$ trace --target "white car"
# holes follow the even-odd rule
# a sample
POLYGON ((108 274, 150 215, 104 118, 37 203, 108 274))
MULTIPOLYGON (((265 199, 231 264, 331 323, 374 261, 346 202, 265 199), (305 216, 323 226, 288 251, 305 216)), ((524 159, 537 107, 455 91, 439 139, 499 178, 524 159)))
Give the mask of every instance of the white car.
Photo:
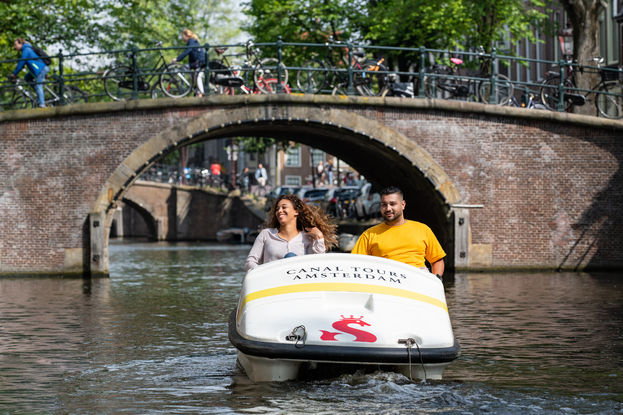
POLYGON ((365 183, 362 187, 355 201, 355 212, 358 219, 369 219, 373 217, 380 218, 381 215, 380 210, 380 206, 381 198, 379 193, 374 189, 370 183, 365 183))

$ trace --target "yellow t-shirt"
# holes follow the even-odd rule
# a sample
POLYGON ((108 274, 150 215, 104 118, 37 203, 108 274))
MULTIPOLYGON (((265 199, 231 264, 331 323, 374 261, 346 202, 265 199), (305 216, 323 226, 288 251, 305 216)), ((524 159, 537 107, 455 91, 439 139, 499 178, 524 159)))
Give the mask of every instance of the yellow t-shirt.
POLYGON ((389 226, 383 223, 368 229, 361 235, 351 253, 376 256, 387 258, 408 264, 419 268, 425 266, 425 258, 431 264, 445 257, 445 253, 431 229, 427 225, 417 222, 408 220, 405 224, 397 226, 389 226))

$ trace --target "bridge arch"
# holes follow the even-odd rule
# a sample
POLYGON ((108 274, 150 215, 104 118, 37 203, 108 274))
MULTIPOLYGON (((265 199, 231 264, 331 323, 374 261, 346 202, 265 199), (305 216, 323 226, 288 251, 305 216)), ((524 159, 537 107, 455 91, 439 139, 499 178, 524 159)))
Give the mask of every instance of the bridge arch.
MULTIPOLYGON (((378 189, 395 184, 401 187, 407 200, 406 217, 427 223, 446 245, 451 242, 453 229, 449 216, 452 205, 461 203, 460 194, 448 175, 425 150, 402 134, 376 121, 357 114, 351 110, 303 105, 279 105, 269 102, 264 105, 244 106, 227 110, 218 110, 201 114, 183 125, 171 127, 150 138, 125 159, 105 183, 93 212, 98 215, 102 215, 108 228, 112 222, 114 209, 134 181, 152 164, 180 147, 208 140, 238 136, 253 136, 286 139, 320 149, 343 160, 365 176, 378 189)), ((95 244, 107 251, 107 235, 105 240, 95 244)), ((107 264, 100 264, 107 270, 107 264)))
POLYGON ((160 235, 158 233, 158 220, 155 216, 153 212, 143 203, 137 200, 124 196, 121 201, 133 209, 142 217, 146 224, 148 232, 148 238, 151 240, 158 240, 160 235))

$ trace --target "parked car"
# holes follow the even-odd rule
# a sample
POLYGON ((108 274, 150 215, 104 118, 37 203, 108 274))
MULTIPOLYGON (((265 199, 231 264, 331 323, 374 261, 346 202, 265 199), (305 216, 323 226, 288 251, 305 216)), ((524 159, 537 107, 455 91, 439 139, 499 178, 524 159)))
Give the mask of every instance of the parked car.
POLYGON ((348 216, 351 204, 357 196, 359 192, 359 188, 356 186, 344 186, 342 187, 332 188, 325 194, 324 199, 321 203, 321 207, 335 218, 340 219, 348 216))
POLYGON ((325 188, 304 188, 298 191, 298 195, 300 199, 309 205, 314 205, 320 207, 323 200, 325 196, 329 189, 325 188))
POLYGON ((362 187, 355 201, 355 214, 357 219, 369 219, 373 217, 381 217, 380 208, 380 204, 381 198, 379 193, 374 189, 370 183, 365 183, 362 187))
POLYGON ((300 190, 302 186, 283 185, 285 186, 278 186, 266 194, 265 211, 269 211, 276 199, 285 194, 297 194, 300 190))

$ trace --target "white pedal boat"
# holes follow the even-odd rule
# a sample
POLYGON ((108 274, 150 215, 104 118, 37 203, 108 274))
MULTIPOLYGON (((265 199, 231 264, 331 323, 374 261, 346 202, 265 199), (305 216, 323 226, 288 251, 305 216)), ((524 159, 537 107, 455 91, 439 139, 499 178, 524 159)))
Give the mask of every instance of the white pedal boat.
POLYGON ((460 347, 453 334, 442 282, 434 275, 409 265, 383 258, 362 255, 329 253, 288 258, 259 266, 249 271, 243 281, 238 307, 231 313, 229 323, 229 339, 237 349, 239 362, 252 381, 283 381, 297 378, 302 368, 309 371, 326 364, 376 365, 385 370, 392 370, 414 378, 441 379, 444 368, 460 355, 460 347))

